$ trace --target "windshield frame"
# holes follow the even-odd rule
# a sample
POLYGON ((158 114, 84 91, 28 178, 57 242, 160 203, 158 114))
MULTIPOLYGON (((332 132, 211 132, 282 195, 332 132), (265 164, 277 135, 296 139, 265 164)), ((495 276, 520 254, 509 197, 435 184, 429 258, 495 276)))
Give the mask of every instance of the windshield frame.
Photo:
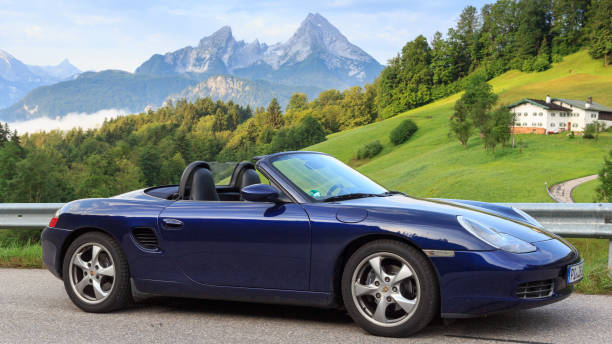
MULTIPOLYGON (((273 165, 273 162, 288 155, 305 154, 314 154, 325 155, 337 160, 343 164, 345 163, 329 154, 320 152, 310 151, 288 151, 290 152, 285 152, 273 154, 266 156, 257 162, 257 169, 265 175, 269 179, 273 179, 283 186, 284 191, 288 194, 298 203, 322 203, 326 202, 326 198, 317 199, 305 192, 273 165)), ((345 164, 355 172, 361 175, 384 190, 385 192, 389 192, 389 190, 375 181, 351 167, 345 164)))

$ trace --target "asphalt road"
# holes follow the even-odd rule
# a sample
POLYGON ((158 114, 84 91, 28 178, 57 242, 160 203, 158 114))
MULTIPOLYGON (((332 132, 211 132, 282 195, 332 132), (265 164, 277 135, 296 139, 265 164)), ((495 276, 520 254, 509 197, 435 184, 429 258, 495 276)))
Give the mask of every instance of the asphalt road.
POLYGON ((413 338, 395 339, 374 337, 364 332, 343 312, 300 307, 268 305, 199 300, 173 299, 153 299, 127 310, 110 314, 87 314, 77 309, 65 294, 62 282, 44 270, 0 269, 0 343, 235 343, 457 343, 612 343, 612 296, 589 296, 576 294, 561 302, 541 308, 476 319, 464 319, 445 326, 439 320, 413 338))

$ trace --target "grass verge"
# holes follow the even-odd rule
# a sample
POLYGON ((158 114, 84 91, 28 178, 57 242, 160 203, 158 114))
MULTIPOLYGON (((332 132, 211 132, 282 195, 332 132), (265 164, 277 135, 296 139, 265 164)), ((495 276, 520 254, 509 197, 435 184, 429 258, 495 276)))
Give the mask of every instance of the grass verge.
POLYGON ((0 246, 0 267, 21 268, 43 268, 41 253, 41 247, 40 243, 34 243, 28 242, 23 244, 18 243, 14 243, 4 246, 0 246))
POLYGON ((589 239, 573 238, 569 240, 579 251, 585 262, 584 273, 584 278, 576 287, 576 291, 587 294, 612 294, 612 280, 607 273, 608 249, 609 241, 606 239, 589 239))

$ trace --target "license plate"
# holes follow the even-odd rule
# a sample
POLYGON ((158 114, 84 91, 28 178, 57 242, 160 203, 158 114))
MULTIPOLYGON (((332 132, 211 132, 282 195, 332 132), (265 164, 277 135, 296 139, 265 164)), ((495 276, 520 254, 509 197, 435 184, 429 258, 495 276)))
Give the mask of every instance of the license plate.
POLYGON ((573 264, 568 266, 567 281, 568 284, 571 284, 575 283, 579 281, 583 278, 583 275, 584 261, 580 261, 579 263, 573 264))

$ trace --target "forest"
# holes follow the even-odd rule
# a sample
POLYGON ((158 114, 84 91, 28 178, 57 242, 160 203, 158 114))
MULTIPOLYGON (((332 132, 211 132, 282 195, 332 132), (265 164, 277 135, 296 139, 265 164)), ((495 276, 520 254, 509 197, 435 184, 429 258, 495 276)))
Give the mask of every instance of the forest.
POLYGON ((607 65, 612 51, 612 0, 524 0, 518 1, 500 0, 479 9, 469 6, 465 8, 454 27, 445 34, 436 33, 430 43, 423 35, 406 43, 399 54, 392 59, 374 82, 363 87, 356 86, 342 91, 333 89, 324 91, 314 99, 308 99, 304 93, 295 93, 284 110, 274 98, 267 107, 253 108, 203 97, 191 103, 185 100, 170 102, 158 109, 106 121, 100 128, 90 130, 76 129, 19 135, 6 124, 0 126, 0 202, 63 202, 85 197, 106 197, 146 186, 177 183, 185 164, 195 160, 218 161, 250 160, 253 156, 286 150, 297 150, 325 140, 326 135, 381 120, 465 89, 474 74, 485 81, 510 69, 532 72, 546 70, 551 64, 580 49, 588 49, 591 55, 607 65))

